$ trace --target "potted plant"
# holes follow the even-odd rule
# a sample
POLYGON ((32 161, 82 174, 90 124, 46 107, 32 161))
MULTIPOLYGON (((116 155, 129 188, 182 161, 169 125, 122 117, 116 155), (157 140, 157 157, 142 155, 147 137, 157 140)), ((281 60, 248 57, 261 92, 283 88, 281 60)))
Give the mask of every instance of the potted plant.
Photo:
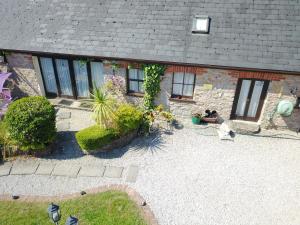
POLYGON ((217 123, 218 121, 218 113, 214 110, 215 111, 206 110, 205 112, 205 116, 202 119, 203 122, 210 123, 217 123))
POLYGON ((192 116, 192 123, 195 124, 200 124, 200 123, 202 119, 202 114, 198 113, 193 113, 192 116))

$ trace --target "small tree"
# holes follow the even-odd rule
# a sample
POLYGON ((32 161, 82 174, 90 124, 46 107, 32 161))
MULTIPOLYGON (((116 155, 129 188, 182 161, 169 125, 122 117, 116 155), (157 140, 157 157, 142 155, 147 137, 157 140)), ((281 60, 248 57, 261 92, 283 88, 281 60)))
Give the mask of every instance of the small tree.
POLYGON ((94 87, 92 96, 94 101, 93 104, 93 115, 96 122, 100 127, 105 128, 113 127, 114 126, 114 122, 116 106, 116 102, 114 98, 110 96, 107 92, 104 91, 100 88, 95 88, 94 87))

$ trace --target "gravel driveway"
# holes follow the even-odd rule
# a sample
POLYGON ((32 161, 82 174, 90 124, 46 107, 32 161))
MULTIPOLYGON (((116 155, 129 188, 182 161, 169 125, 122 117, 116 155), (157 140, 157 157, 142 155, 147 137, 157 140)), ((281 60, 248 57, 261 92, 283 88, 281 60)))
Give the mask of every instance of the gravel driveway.
POLYGON ((175 131, 173 135, 164 134, 160 137, 150 137, 136 140, 127 148, 116 150, 109 154, 103 154, 96 156, 85 156, 78 154, 71 158, 63 158, 39 159, 39 161, 64 161, 65 163, 97 165, 108 164, 112 165, 127 166, 134 164, 139 166, 139 174, 135 183, 127 183, 123 180, 118 180, 103 178, 77 178, 42 176, 37 175, 0 177, 0 194, 53 195, 76 192, 90 188, 112 183, 127 184, 139 192, 147 201, 161 225, 239 225, 243 224, 252 225, 300 225, 300 141, 293 140, 244 136, 237 136, 234 142, 217 140, 214 130, 195 130, 188 128, 175 131))

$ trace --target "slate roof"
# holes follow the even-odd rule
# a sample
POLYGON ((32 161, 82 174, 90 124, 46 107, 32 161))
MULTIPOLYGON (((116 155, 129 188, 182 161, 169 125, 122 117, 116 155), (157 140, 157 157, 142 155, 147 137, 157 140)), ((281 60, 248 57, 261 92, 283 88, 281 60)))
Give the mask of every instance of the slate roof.
POLYGON ((23 50, 96 56, 139 59, 198 64, 280 70, 300 72, 300 0, 0 0, 0 48, 5 49, 23 50), (193 15, 208 15, 211 19, 210 34, 191 34, 193 15))

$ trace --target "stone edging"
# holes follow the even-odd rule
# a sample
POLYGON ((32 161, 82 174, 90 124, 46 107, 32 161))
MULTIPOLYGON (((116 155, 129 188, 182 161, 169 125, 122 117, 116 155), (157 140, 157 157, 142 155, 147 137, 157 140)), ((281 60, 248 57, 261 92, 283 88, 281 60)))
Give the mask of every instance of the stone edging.
MULTIPOLYGON (((142 196, 137 192, 133 189, 129 187, 126 185, 117 185, 113 184, 115 185, 108 185, 96 188, 89 189, 84 191, 88 194, 86 195, 100 193, 113 190, 118 191, 126 192, 130 198, 132 200, 135 202, 147 224, 152 225, 159 225, 153 213, 148 205, 143 206, 143 203, 146 202, 142 196)), ((27 195, 29 196, 24 195, 20 195, 18 200, 13 200, 10 195, 0 195, 0 201, 10 201, 33 202, 59 202, 65 200, 76 198, 83 196, 79 193, 73 193, 75 194, 70 194, 54 196, 39 196, 27 195)))

